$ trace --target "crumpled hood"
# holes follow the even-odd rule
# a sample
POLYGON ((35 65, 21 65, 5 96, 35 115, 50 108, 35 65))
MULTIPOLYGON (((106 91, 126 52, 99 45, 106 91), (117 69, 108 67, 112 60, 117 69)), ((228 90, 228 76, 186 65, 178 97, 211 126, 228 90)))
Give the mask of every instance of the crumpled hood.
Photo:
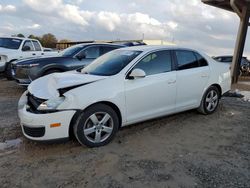
POLYGON ((36 97, 43 99, 48 99, 55 98, 60 96, 58 89, 60 89, 75 86, 89 83, 97 81, 106 78, 106 76, 100 76, 84 74, 76 71, 68 71, 70 72, 58 73, 54 73, 40 78, 32 82, 28 87, 28 91, 33 95, 36 97))

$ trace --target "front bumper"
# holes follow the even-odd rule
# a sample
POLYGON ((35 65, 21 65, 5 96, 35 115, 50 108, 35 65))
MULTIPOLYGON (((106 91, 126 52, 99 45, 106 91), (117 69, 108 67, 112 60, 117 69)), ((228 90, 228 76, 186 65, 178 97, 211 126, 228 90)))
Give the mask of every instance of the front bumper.
POLYGON ((18 104, 18 115, 20 119, 22 130, 23 133, 25 137, 32 140, 41 141, 46 141, 60 139, 69 137, 69 128, 71 120, 76 111, 72 110, 68 110, 50 113, 42 114, 37 114, 27 111, 27 95, 26 97, 27 92, 25 92, 21 97, 18 104), (51 127, 51 124, 55 124, 56 123, 60 123, 60 126, 56 127, 51 127))
POLYGON ((18 67, 14 64, 12 64, 11 68, 11 72, 12 76, 19 85, 21 85, 28 86, 31 82, 32 81, 30 77, 28 76, 29 74, 29 69, 27 68, 18 67))

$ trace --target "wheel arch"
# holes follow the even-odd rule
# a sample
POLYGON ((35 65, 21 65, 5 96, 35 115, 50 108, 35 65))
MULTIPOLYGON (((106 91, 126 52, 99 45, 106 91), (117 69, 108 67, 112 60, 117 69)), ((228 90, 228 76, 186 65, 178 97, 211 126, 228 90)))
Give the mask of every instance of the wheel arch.
POLYGON ((213 86, 216 87, 219 91, 219 96, 221 99, 222 93, 222 89, 220 85, 216 83, 213 84, 209 87, 213 86))
POLYGON ((19 59, 11 59, 11 60, 5 63, 5 71, 7 69, 7 65, 10 64, 15 61, 19 59))
POLYGON ((80 114, 86 110, 87 109, 94 105, 99 104, 104 104, 110 107, 115 111, 118 116, 119 122, 119 128, 121 127, 122 123, 122 117, 121 112, 117 105, 109 101, 99 101, 101 102, 97 102, 90 105, 85 108, 86 109, 81 110, 77 110, 71 120, 69 128, 69 135, 72 139, 73 138, 75 137, 73 132, 73 128, 80 114))
POLYGON ((66 69, 62 66, 49 66, 45 68, 44 68, 42 72, 39 74, 43 75, 47 72, 51 70, 58 70, 62 72, 66 71, 66 69))

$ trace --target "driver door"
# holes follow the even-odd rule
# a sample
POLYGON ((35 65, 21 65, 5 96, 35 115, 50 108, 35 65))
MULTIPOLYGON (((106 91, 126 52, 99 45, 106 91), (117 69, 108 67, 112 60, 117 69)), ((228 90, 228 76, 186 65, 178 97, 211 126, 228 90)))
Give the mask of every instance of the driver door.
POLYGON ((74 65, 74 69, 81 68, 85 67, 86 66, 92 62, 93 61, 100 56, 100 46, 92 46, 88 47, 84 49, 77 54, 75 58, 74 65))
POLYGON ((20 58, 26 58, 35 57, 36 55, 34 47, 31 41, 32 40, 26 40, 23 45, 22 48, 22 57, 20 58))
POLYGON ((171 51, 167 50, 163 50, 159 51, 156 51, 147 55, 134 66, 130 72, 135 68, 143 70, 147 75, 143 78, 132 79, 127 76, 125 83, 125 92, 127 115, 127 123, 133 123, 148 119, 165 115, 174 111, 175 110, 176 90, 176 71, 173 70, 173 65, 171 51))

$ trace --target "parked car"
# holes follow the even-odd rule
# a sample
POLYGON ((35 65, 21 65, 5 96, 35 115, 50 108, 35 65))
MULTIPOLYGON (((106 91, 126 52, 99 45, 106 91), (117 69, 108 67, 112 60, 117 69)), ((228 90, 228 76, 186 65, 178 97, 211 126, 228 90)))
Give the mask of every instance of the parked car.
POLYGON ((45 51, 38 40, 34 39, 25 38, 13 37, 0 37, 0 72, 4 72, 6 77, 6 78, 10 79, 12 78, 11 73, 11 62, 22 59, 33 57, 47 56, 54 55, 58 53, 57 51, 51 52, 45 52, 45 51))
POLYGON ((68 48, 58 55, 53 57, 49 57, 35 58, 19 61, 13 62, 12 65, 12 75, 19 85, 28 85, 31 81, 36 79, 42 76, 57 72, 63 72, 72 70, 82 68, 90 63, 95 59, 100 56, 112 50, 120 48, 126 45, 113 44, 97 43, 90 43, 88 44, 81 44, 73 46, 68 48))
POLYGON ((80 143, 90 147, 96 147, 105 145, 111 141, 120 127, 155 118, 191 109, 197 109, 204 114, 210 114, 215 112, 221 96, 230 89, 230 72, 228 64, 216 63, 216 61, 204 54, 194 50, 183 48, 160 46, 135 46, 137 47, 122 48, 108 53, 97 59, 79 72, 74 72, 56 73, 45 76, 34 81, 29 85, 28 89, 21 97, 18 106, 18 112, 20 119, 23 133, 28 139, 40 141, 67 138, 72 132, 80 143))
MULTIPOLYGON (((240 70, 239 75, 250 75, 250 62, 246 57, 242 57, 240 65, 240 70)), ((233 56, 220 56, 216 57, 212 57, 217 61, 226 63, 230 63, 231 64, 233 60, 233 56)))

